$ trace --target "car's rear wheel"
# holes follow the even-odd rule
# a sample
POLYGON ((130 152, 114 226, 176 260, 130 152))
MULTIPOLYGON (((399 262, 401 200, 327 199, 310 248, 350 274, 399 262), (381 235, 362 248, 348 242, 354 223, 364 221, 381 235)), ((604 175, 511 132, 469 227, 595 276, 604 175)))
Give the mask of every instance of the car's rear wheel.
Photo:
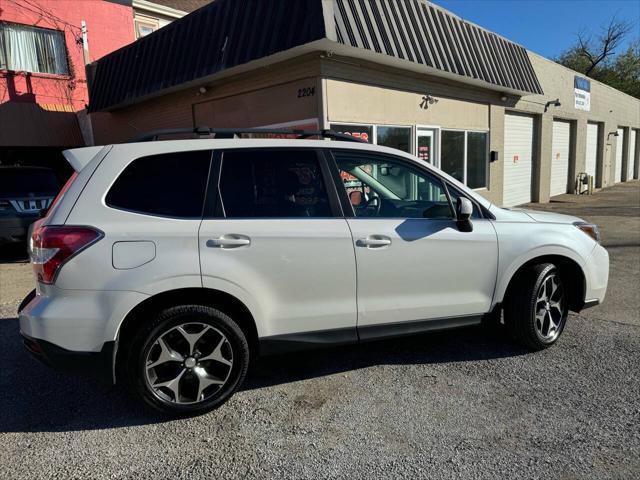
POLYGON ((530 267, 521 273, 510 288, 504 311, 506 326, 515 340, 524 345, 535 350, 541 350, 554 344, 560 336, 566 323, 568 312, 567 292, 557 269, 552 263, 542 263, 530 267))
POLYGON ((249 347, 243 332, 229 316, 211 307, 196 305, 187 305, 169 308, 161 313, 138 333, 132 344, 128 365, 129 383, 137 395, 154 408, 166 413, 182 415, 200 414, 216 408, 228 400, 241 385, 245 377, 249 363, 249 347))

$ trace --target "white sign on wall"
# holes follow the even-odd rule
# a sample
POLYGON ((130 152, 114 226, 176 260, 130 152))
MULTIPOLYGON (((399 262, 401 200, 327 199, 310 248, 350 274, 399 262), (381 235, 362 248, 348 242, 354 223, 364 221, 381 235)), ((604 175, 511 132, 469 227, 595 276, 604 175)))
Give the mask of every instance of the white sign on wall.
POLYGON ((575 109, 590 111, 590 81, 582 77, 574 76, 574 89, 575 109))

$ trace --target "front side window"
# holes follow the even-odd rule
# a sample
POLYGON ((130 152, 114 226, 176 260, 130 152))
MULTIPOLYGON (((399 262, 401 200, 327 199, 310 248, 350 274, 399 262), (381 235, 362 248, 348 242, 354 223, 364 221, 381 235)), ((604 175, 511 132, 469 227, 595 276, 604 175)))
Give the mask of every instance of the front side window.
POLYGON ((0 23, 0 69, 7 70, 64 75, 69 75, 64 35, 61 31, 8 23, 0 23))
POLYGON ((483 132, 443 130, 441 140, 441 169, 470 188, 487 188, 488 148, 488 134, 483 132))
POLYGON ((227 218, 315 218, 332 216, 328 196, 320 168, 317 153, 313 150, 298 150, 294 149, 276 150, 233 150, 225 151, 222 158, 222 167, 219 184, 221 205, 218 211, 227 218))
POLYGON ((453 218, 453 212, 441 180, 425 171, 419 170, 405 163, 386 156, 347 151, 334 151, 334 157, 345 189, 357 217, 412 218, 449 219, 453 218))
POLYGON ((144 214, 177 218, 201 218, 211 159, 211 151, 202 151, 179 152, 149 156, 136 159, 128 165, 115 182, 106 196, 106 204, 110 207, 144 214))

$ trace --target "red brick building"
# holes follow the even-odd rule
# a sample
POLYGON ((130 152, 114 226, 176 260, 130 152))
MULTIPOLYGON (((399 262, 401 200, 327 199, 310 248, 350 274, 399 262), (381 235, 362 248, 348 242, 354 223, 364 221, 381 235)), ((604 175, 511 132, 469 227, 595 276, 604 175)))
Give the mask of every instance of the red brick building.
POLYGON ((58 167, 61 149, 90 143, 90 131, 84 111, 88 100, 88 92, 85 65, 135 40, 131 0, 0 0, 0 163, 36 163, 58 167), (83 41, 83 22, 86 27, 86 45, 83 41))

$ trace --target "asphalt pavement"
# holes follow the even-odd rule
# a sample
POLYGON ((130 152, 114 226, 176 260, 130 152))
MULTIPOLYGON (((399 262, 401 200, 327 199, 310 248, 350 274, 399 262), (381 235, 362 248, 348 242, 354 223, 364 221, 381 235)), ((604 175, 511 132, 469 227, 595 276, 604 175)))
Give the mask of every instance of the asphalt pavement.
POLYGON ((20 263, 0 264, 0 478, 184 478, 368 478, 393 477, 422 478, 491 478, 640 479, 640 183, 634 182, 608 189, 591 197, 564 195, 550 204, 531 206, 572 214, 600 224, 611 259, 611 276, 605 304, 572 316, 557 346, 533 354, 479 328, 418 336, 412 338, 267 358, 253 369, 243 390, 217 411, 191 419, 172 420, 152 414, 121 391, 86 379, 55 372, 31 359, 21 345, 15 311, 21 296, 30 285, 30 268, 20 263))

